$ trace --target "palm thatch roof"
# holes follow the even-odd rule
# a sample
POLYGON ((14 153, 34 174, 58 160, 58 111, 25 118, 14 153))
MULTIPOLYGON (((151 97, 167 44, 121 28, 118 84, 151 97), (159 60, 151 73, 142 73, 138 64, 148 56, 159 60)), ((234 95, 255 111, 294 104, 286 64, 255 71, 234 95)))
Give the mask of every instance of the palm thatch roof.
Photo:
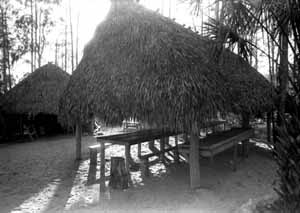
POLYGON ((226 95, 226 100, 230 105, 231 111, 238 113, 243 113, 256 114, 271 111, 273 104, 273 89, 270 82, 260 73, 255 69, 248 64, 243 58, 235 54, 228 50, 222 50, 224 51, 220 56, 217 61, 219 68, 219 70, 223 75, 226 82, 225 86, 227 90, 226 95))
POLYGON ((21 114, 30 114, 35 115, 39 113, 52 114, 58 115, 59 100, 69 80, 70 75, 54 64, 49 63, 39 68, 29 75, 9 91, 5 95, 2 103, 4 111, 8 113, 21 114))
POLYGON ((84 120, 90 115, 96 115, 100 117, 106 122, 112 124, 120 122, 124 119, 131 117, 159 126, 167 126, 172 129, 188 131, 194 131, 205 122, 216 116, 217 112, 229 109, 230 104, 226 103, 226 80, 217 63, 211 59, 206 39, 174 22, 129 0, 112 0, 112 7, 105 21, 99 25, 93 38, 85 48, 83 58, 72 76, 61 101, 61 108, 62 116, 72 121, 79 118, 84 120))

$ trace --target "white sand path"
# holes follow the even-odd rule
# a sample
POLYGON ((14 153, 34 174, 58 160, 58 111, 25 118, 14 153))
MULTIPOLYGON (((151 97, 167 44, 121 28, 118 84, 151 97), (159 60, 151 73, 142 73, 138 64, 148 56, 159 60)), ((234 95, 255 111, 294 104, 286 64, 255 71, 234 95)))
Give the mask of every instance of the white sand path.
MULTIPOLYGON (((79 163, 74 162, 75 150, 75 138, 66 136, 43 139, 29 143, 21 143, 10 145, 0 145, 0 213, 18 212, 27 213, 56 212, 68 211, 73 212, 112 212, 199 212, 208 213, 212 212, 221 213, 233 212, 246 202, 258 200, 267 195, 273 194, 272 184, 275 178, 276 168, 268 152, 257 147, 252 149, 249 157, 239 163, 237 172, 233 172, 230 168, 229 163, 232 155, 230 150, 216 157, 215 163, 211 165, 208 160, 201 160, 201 179, 203 186, 197 190, 189 190, 188 165, 182 163, 178 165, 172 164, 168 166, 157 164, 151 168, 152 176, 147 179, 142 179, 139 172, 131 172, 133 183, 128 190, 123 192, 117 191, 109 191, 99 203, 99 185, 96 181, 88 182, 91 175, 96 175, 95 179, 99 179, 99 167, 92 171, 89 167, 87 146, 97 143, 93 137, 83 137, 84 160, 79 163)), ((123 148, 116 146, 108 149, 107 153, 118 155, 123 154, 123 148)), ((136 149, 131 151, 136 156, 136 149)))

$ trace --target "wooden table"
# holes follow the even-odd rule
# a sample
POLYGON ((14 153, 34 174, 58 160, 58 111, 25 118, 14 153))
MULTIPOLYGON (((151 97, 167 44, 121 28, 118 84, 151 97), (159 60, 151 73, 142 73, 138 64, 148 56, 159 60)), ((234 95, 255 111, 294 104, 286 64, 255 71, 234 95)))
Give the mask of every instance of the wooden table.
POLYGON ((146 130, 142 130, 128 133, 115 134, 117 135, 100 136, 96 137, 98 142, 100 143, 100 192, 105 192, 105 143, 109 143, 113 145, 125 145, 125 162, 127 171, 129 171, 129 167, 133 162, 133 161, 130 155, 130 149, 131 145, 139 145, 138 151, 138 155, 140 155, 141 149, 140 147, 141 143, 146 142, 153 141, 157 139, 160 139, 161 144, 160 148, 162 152, 165 148, 164 139, 171 136, 175 136, 179 134, 172 131, 159 129, 150 129, 146 130))
POLYGON ((196 138, 195 136, 190 138, 190 143, 183 144, 179 146, 179 151, 183 154, 187 154, 189 155, 188 159, 190 168, 190 174, 191 184, 192 188, 200 187, 199 156, 206 157, 210 157, 212 160, 215 155, 222 152, 234 146, 233 165, 233 169, 236 170, 237 150, 237 146, 239 142, 242 142, 243 155, 245 156, 249 150, 247 145, 250 137, 252 137, 254 133, 254 129, 248 129, 236 128, 222 132, 219 132, 211 134, 203 138, 196 138))

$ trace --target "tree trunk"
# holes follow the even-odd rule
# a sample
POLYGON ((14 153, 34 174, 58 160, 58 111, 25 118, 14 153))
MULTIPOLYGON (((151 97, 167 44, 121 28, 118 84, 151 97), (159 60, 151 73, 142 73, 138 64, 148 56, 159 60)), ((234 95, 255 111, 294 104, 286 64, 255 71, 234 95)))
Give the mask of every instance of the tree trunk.
POLYGON ((288 24, 284 25, 282 31, 280 35, 280 62, 278 74, 279 90, 279 99, 280 97, 278 111, 279 115, 277 119, 278 125, 281 125, 282 121, 281 116, 283 116, 285 112, 285 106, 288 89, 288 44, 288 24))
POLYGON ((65 49, 65 55, 64 56, 65 60, 64 65, 66 73, 67 72, 67 68, 68 68, 67 64, 68 50, 67 33, 68 27, 67 29, 67 24, 65 24, 65 39, 64 43, 65 49))
POLYGON ((34 23, 35 21, 34 28, 34 38, 35 36, 34 41, 35 39, 34 46, 34 69, 38 68, 37 67, 37 59, 38 43, 38 26, 39 28, 38 23, 38 13, 37 0, 35 0, 35 4, 34 8, 35 12, 35 19, 34 23))
POLYGON ((242 128, 250 128, 250 114, 248 113, 242 113, 242 128))
POLYGON ((7 75, 7 59, 9 54, 8 52, 7 33, 7 23, 6 21, 7 17, 6 12, 6 8, 3 8, 1 5, 1 21, 0 29, 1 31, 1 38, 3 42, 2 51, 3 58, 1 61, 1 65, 3 77, 3 90, 5 94, 7 91, 7 83, 9 78, 7 75))
POLYGON ((74 70, 74 48, 73 33, 72 15, 71 2, 70 0, 69 1, 69 18, 70 30, 70 34, 71 50, 71 72, 75 71, 74 70))
POLYGON ((80 15, 79 11, 77 15, 77 19, 76 34, 76 48, 75 52, 76 66, 77 68, 79 61, 79 57, 78 53, 79 55, 78 51, 79 45, 78 47, 79 43, 79 19, 80 15))
POLYGON ((80 121, 77 121, 76 126, 76 160, 81 160, 81 147, 82 131, 82 126, 80 121))
POLYGON ((31 72, 35 71, 34 70, 34 26, 33 19, 34 21, 33 10, 33 0, 31 0, 30 3, 31 19, 32 19, 31 28, 31 45, 30 43, 31 49, 30 47, 31 51, 31 72))

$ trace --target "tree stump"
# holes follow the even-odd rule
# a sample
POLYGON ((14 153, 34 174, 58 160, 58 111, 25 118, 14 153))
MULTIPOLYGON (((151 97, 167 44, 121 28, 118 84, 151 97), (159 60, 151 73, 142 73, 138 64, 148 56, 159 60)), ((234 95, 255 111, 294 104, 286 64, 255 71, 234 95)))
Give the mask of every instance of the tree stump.
POLYGON ((114 189, 126 189, 128 188, 129 176, 128 171, 127 171, 125 166, 125 162, 124 158, 120 157, 112 157, 111 160, 111 175, 109 185, 114 189))

